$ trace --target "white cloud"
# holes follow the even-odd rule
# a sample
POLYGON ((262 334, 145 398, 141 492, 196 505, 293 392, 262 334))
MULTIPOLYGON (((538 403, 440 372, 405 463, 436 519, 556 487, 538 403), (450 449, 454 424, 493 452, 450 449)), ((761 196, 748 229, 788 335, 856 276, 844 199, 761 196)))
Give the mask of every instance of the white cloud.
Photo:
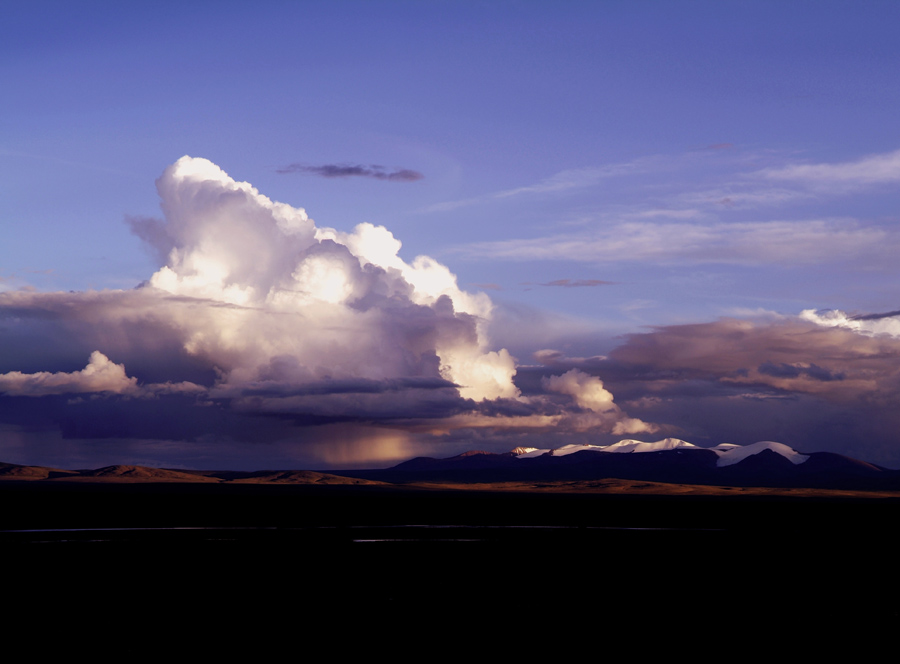
POLYGON ((598 416, 599 421, 591 424, 604 427, 616 435, 633 434, 645 432, 650 433, 657 431, 658 427, 627 416, 614 402, 612 393, 605 388, 601 379, 576 369, 572 369, 561 375, 542 378, 542 386, 549 392, 569 395, 573 397, 578 406, 598 416))
POLYGON ((25 396, 42 396, 75 393, 98 393, 103 392, 119 394, 138 393, 137 380, 127 376, 123 365, 114 363, 101 352, 96 351, 91 354, 88 364, 83 370, 74 372, 47 372, 25 373, 14 371, 0 375, 0 392, 10 395, 25 396))
POLYGON ((491 315, 491 302, 485 294, 470 294, 459 289, 455 276, 443 265, 424 255, 407 264, 398 254, 402 244, 385 228, 362 223, 348 234, 317 226, 302 209, 271 201, 247 183, 236 182, 208 160, 184 157, 166 170, 158 184, 166 219, 165 230, 173 245, 167 264, 151 277, 149 286, 173 294, 237 305, 237 309, 209 308, 193 320, 183 320, 189 352, 211 356, 226 374, 226 383, 252 381, 273 357, 292 357, 298 367, 294 380, 316 377, 381 379, 432 372, 458 385, 463 397, 478 399, 517 396, 512 380, 514 362, 506 351, 490 351, 483 323, 491 315))
POLYGON ((184 157, 166 169, 157 182, 165 220, 150 220, 154 232, 141 234, 166 256, 166 263, 141 288, 131 291, 59 294, 48 297, 20 292, 3 294, 5 304, 23 307, 50 307, 65 324, 76 327, 98 351, 83 373, 5 374, 6 385, 36 394, 87 391, 145 394, 187 390, 187 385, 159 384, 138 389, 135 378, 127 378, 123 366, 108 362, 103 352, 143 354, 142 346, 158 343, 159 335, 218 374, 217 391, 233 395, 262 381, 288 386, 360 380, 424 379, 457 386, 458 398, 481 400, 519 396, 512 379, 516 364, 507 351, 490 348, 486 330, 493 306, 486 294, 461 291, 453 274, 437 261, 422 255, 408 263, 398 256, 401 245, 387 229, 362 223, 348 234, 316 226, 303 209, 269 200, 247 182, 237 182, 209 160, 184 157))
POLYGON ((801 319, 809 321, 825 327, 838 327, 853 330, 862 334, 873 336, 883 334, 900 339, 900 314, 888 315, 881 317, 852 317, 839 310, 818 311, 810 309, 802 311, 799 316, 801 319))
POLYGON ((95 350, 90 356, 88 363, 84 369, 74 372, 45 372, 26 373, 15 371, 0 374, 0 393, 10 396, 26 396, 35 397, 66 394, 91 394, 98 393, 122 395, 136 397, 153 397, 166 394, 187 394, 200 395, 206 392, 205 388, 190 382, 171 382, 140 385, 135 377, 128 377, 124 364, 113 363, 105 354, 95 350))

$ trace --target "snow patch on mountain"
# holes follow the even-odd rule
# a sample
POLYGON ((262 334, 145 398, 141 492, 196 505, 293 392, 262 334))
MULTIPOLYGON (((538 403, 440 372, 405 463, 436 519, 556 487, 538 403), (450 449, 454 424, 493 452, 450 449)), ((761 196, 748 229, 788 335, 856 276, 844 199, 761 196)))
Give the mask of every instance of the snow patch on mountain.
POLYGON ((699 447, 686 441, 674 438, 666 438, 659 441, 653 442, 644 442, 631 439, 625 439, 604 448, 602 451, 616 453, 652 452, 670 450, 681 448, 688 448, 699 449, 699 447))
POLYGON ((765 450, 771 450, 783 456, 796 465, 804 462, 809 459, 809 455, 804 455, 799 453, 788 446, 777 442, 769 441, 762 441, 746 446, 734 446, 734 448, 724 451, 715 450, 719 456, 717 463, 718 468, 738 463, 748 457, 759 453, 765 450))
MULTIPOLYGON (((667 438, 654 442, 644 442, 631 439, 625 439, 607 446, 587 445, 577 445, 573 444, 554 449, 516 448, 512 453, 519 458, 533 458, 545 455, 562 456, 582 451, 617 453, 639 453, 686 449, 705 449, 686 441, 675 438, 667 438)), ((736 464, 748 457, 769 449, 783 456, 795 464, 801 464, 808 459, 809 455, 801 454, 785 444, 771 441, 761 441, 750 445, 743 446, 731 443, 723 443, 708 449, 718 454, 717 466, 722 467, 736 464)))
POLYGON ((607 447, 585 444, 572 444, 553 449, 545 449, 529 448, 528 452, 515 455, 519 458, 532 458, 542 456, 546 454, 550 454, 554 456, 563 456, 582 451, 594 451, 596 452, 605 451, 607 447))
POLYGON ((742 447, 740 445, 732 443, 723 443, 707 449, 717 452, 727 452, 734 449, 742 447))

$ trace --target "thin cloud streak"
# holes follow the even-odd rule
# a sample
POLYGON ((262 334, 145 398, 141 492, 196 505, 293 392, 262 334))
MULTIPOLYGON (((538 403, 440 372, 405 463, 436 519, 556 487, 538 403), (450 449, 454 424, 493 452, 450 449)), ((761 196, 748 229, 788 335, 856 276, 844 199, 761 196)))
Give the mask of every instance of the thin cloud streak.
POLYGON ((570 288, 585 287, 593 287, 607 285, 615 285, 616 282, 607 281, 595 279, 559 279, 540 284, 540 285, 545 286, 570 288))
POLYGON ((386 181, 405 182, 413 182, 423 179, 424 175, 420 172, 405 168, 389 170, 379 165, 355 165, 339 164, 309 165, 294 163, 276 170, 280 174, 287 174, 296 173, 321 176, 327 178, 363 177, 386 181))
POLYGON ((589 168, 564 170, 534 184, 494 192, 466 199, 436 203, 425 208, 423 212, 443 212, 490 201, 514 198, 525 195, 554 193, 585 188, 595 185, 608 178, 624 176, 638 173, 646 169, 645 164, 653 160, 653 158, 644 158, 625 163, 589 168))
MULTIPOLYGON (((563 221, 550 221, 555 228, 535 237, 476 242, 450 250, 470 258, 519 260, 573 260, 583 262, 612 263, 655 261, 670 265, 725 264, 736 265, 807 265, 869 261, 869 266, 893 267, 892 253, 900 249, 900 236, 894 227, 861 219, 832 217, 822 206, 831 198, 852 195, 878 185, 900 182, 900 150, 834 163, 789 163, 782 157, 762 152, 741 155, 727 150, 708 150, 705 154, 691 153, 668 157, 659 155, 603 167, 563 171, 538 183, 469 199, 432 205, 427 211, 445 211, 488 201, 509 200, 527 195, 567 192, 596 185, 603 179, 621 175, 620 197, 605 197, 603 204, 585 216, 579 209, 579 231, 560 232, 563 221), (773 219, 769 214, 773 207, 792 211, 773 219), (781 161, 778 165, 758 169, 759 161, 781 161), (804 216, 791 218, 795 210, 805 208, 804 216), (641 173, 641 182, 626 176, 641 173), (746 217, 755 210, 756 219, 746 217)), ((566 201, 560 200, 560 219, 564 219, 566 201)))

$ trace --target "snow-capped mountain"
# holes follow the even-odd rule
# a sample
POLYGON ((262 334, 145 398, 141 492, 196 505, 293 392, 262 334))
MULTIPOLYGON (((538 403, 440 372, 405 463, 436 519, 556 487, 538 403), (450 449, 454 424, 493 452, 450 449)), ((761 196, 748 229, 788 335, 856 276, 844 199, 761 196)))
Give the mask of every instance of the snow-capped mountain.
POLYGON ((652 442, 624 439, 608 446, 590 445, 568 445, 555 449, 517 448, 506 454, 471 452, 445 459, 419 457, 382 472, 398 480, 410 481, 412 475, 417 475, 416 481, 500 482, 505 481, 578 481, 612 478, 675 483, 744 486, 774 486, 847 488, 900 486, 900 471, 892 471, 840 455, 826 452, 800 453, 784 443, 764 441, 742 446, 727 442, 707 449, 674 437, 652 442))
POLYGON ((553 456, 563 456, 582 451, 589 451, 609 453, 642 453, 666 451, 680 449, 709 449, 718 455, 717 467, 722 467, 736 464, 750 456, 758 454, 764 450, 769 450, 782 456, 795 464, 800 464, 809 459, 809 455, 805 455, 784 444, 771 441, 762 441, 746 446, 724 443, 711 448, 702 448, 689 442, 675 438, 666 438, 655 442, 646 442, 630 439, 625 439, 607 446, 583 445, 568 445, 554 449, 517 448, 511 453, 521 459, 539 457, 546 454, 553 456))
POLYGON ((782 456, 796 465, 806 462, 811 456, 800 453, 788 446, 777 442, 767 441, 761 441, 750 445, 744 446, 729 444, 710 448, 719 455, 717 466, 723 467, 739 463, 748 457, 761 453, 765 450, 769 450, 782 456))

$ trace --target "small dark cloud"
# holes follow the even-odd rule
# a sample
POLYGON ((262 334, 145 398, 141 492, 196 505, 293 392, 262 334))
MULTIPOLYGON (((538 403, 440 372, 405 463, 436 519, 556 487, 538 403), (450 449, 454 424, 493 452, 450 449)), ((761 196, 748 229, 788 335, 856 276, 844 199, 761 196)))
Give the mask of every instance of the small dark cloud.
POLYGON ((707 146, 707 149, 714 150, 720 150, 729 149, 734 147, 733 143, 724 142, 722 143, 718 143, 707 146))
POLYGON ((472 285, 480 289, 485 290, 492 290, 499 291, 503 289, 499 284, 493 283, 473 283, 472 285))
POLYGON ((564 365, 566 370, 574 368, 584 369, 598 366, 607 360, 606 356, 599 355, 590 357, 570 357, 561 351, 553 349, 543 349, 534 352, 531 357, 540 364, 547 366, 564 365))
POLYGON ((806 365, 781 363, 765 362, 758 367, 758 371, 762 374, 778 378, 797 378, 805 375, 813 380, 825 381, 844 380, 845 374, 841 373, 834 373, 826 369, 815 364, 810 364, 806 365))
POLYGON ((823 381, 844 380, 845 376, 844 372, 834 373, 827 369, 811 363, 809 366, 804 368, 804 373, 809 377, 816 380, 823 381))
POLYGON ((851 320, 865 321, 866 320, 878 320, 882 319, 895 317, 900 316, 900 310, 883 313, 868 314, 852 316, 851 320))
POLYGON ((533 358, 539 363, 543 365, 552 365, 560 363, 565 359, 565 355, 560 351, 552 349, 542 349, 544 350, 539 350, 533 353, 533 358))
POLYGON ((309 165, 294 163, 278 169, 275 172, 283 174, 296 173, 314 175, 329 178, 356 177, 365 177, 388 181, 411 182, 423 179, 424 175, 420 172, 409 169, 401 169, 389 170, 379 165, 359 165, 337 164, 309 165))
POLYGON ((553 281, 541 284, 539 285, 548 286, 553 286, 570 288, 571 287, 591 287, 605 285, 614 285, 616 282, 607 281, 595 279, 559 279, 553 281))

